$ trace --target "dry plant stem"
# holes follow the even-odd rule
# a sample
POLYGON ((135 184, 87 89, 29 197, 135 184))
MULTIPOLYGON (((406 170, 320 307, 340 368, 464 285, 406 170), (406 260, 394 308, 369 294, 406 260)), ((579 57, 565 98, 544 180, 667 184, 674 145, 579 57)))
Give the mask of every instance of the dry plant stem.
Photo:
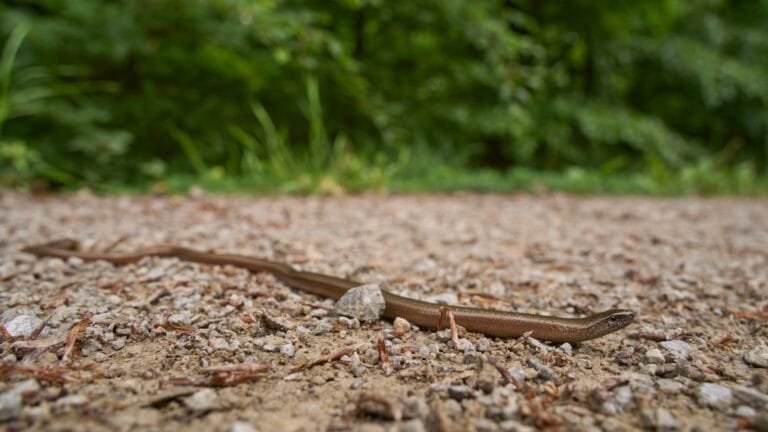
POLYGON ((3 324, 0 324, 0 332, 3 336, 4 340, 10 343, 14 342, 16 338, 10 334, 3 324))
POLYGON ((501 364, 500 360, 497 358, 489 355, 488 359, 489 363, 498 371, 504 380, 506 384, 513 384, 518 390, 522 390, 522 384, 513 376, 511 374, 505 366, 501 364))
POLYGON ((449 325, 451 334, 451 339, 455 347, 459 349, 459 342, 457 326, 452 312, 449 310, 447 310, 447 316, 449 321, 449 325))
MULTIPOLYGON (((418 326, 434 328, 435 322, 441 323, 442 308, 450 309, 457 324, 472 332, 501 337, 518 337, 530 331, 534 338, 556 342, 577 342, 597 338, 625 327, 634 320, 635 313, 628 310, 613 309, 581 318, 566 318, 457 306, 445 306, 400 296, 387 291, 382 291, 385 301, 384 317, 391 318, 401 317, 418 326)), ((290 286, 315 294, 334 299, 340 298, 351 288, 362 285, 357 281, 321 274, 297 270, 286 264, 240 255, 207 253, 172 245, 149 248, 130 253, 77 252, 77 241, 65 239, 41 245, 27 247, 23 251, 40 256, 50 256, 63 258, 76 257, 85 260, 105 260, 117 264, 133 263, 147 256, 170 257, 211 265, 229 265, 238 266, 254 272, 269 272, 290 286)))
POLYGON ((342 357, 358 350, 362 346, 349 346, 336 351, 320 358, 310 363, 295 368, 291 370, 291 373, 312 368, 312 367, 329 362, 337 360, 342 357))
POLYGON ((389 359, 384 338, 381 336, 378 340, 378 351, 381 365, 389 363, 389 359))
POLYGON ((37 339, 44 329, 47 324, 50 320, 54 314, 50 313, 33 332, 27 339, 28 340, 33 340, 37 339))
POLYGON ((6 380, 11 375, 15 373, 42 381, 58 383, 62 384, 75 381, 74 379, 66 375, 67 368, 53 365, 45 366, 36 366, 17 364, 10 364, 4 363, 0 365, 0 379, 6 380))
POLYGON ((84 318, 79 322, 72 327, 69 332, 67 338, 67 342, 65 350, 62 358, 62 362, 66 362, 69 360, 76 342, 78 334, 84 330, 91 322, 90 318, 84 318))

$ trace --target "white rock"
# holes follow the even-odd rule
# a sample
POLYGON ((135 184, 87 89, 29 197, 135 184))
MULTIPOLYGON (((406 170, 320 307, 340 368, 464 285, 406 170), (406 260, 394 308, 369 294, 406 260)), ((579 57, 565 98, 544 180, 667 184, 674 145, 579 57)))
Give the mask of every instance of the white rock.
POLYGON ((6 329, 13 337, 25 337, 30 336, 38 327, 43 322, 34 315, 22 314, 13 318, 4 325, 6 329))
POLYGON ((207 388, 199 391, 184 399, 183 401, 186 407, 192 411, 197 412, 204 412, 209 411, 217 407, 217 403, 218 395, 213 389, 207 388))
POLYGON ((411 326, 409 322, 405 319, 400 317, 396 317, 393 323, 393 329, 400 332, 405 332, 410 331, 411 326))
POLYGON ((679 430, 680 428, 679 422, 676 419, 669 411, 663 408, 657 408, 656 413, 656 430, 661 431, 670 431, 679 430))
POLYGON ((729 408, 733 400, 733 394, 731 389, 717 384, 709 383, 704 383, 700 385, 698 395, 698 400, 700 404, 709 407, 716 408, 723 410, 729 408))
POLYGON ((693 348, 687 343, 681 340, 673 340, 667 341, 660 342, 660 346, 661 346, 677 361, 686 360, 690 358, 693 352, 693 348))
POLYGON ((744 405, 741 405, 736 409, 735 414, 738 417, 751 418, 756 416, 757 414, 755 410, 752 407, 744 405))
POLYGON ((768 345, 761 344, 744 354, 744 361, 750 365, 757 367, 768 368, 768 345))
POLYGON ((288 357, 293 357, 295 353, 295 348, 293 343, 289 341, 286 342, 286 343, 280 346, 280 353, 288 357))
POLYGON ((663 354, 660 349, 653 348, 646 351, 645 356, 646 360, 652 364, 665 364, 665 358, 663 354))
POLYGON ((342 297, 338 299, 334 307, 334 312, 338 315, 342 315, 355 318, 362 322, 373 322, 379 320, 385 306, 384 297, 378 284, 368 284, 352 288, 347 291, 342 297))
POLYGON ((658 387, 661 392, 669 394, 676 394, 683 390, 684 386, 683 384, 677 381, 669 379, 665 379, 661 378, 657 382, 658 387))
POLYGON ((1 394, 0 395, 0 421, 10 420, 16 418, 20 415, 22 408, 22 396, 24 393, 37 391, 41 388, 35 379, 29 379, 18 384, 11 389, 1 394))
POLYGON ((255 428, 249 423, 241 421, 237 421, 232 424, 232 426, 230 430, 232 432, 257 432, 257 429, 255 428))

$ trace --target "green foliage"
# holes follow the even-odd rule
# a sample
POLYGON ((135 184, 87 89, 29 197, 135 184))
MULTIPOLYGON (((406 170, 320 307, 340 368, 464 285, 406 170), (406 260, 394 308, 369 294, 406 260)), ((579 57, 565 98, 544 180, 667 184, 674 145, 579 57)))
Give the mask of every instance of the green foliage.
POLYGON ((140 187, 160 182, 171 188, 197 181, 226 188, 332 193, 344 190, 426 187, 452 189, 461 185, 508 190, 513 187, 531 187, 540 179, 548 186, 620 191, 707 192, 722 190, 752 193, 767 175, 768 152, 768 0, 639 0, 632 3, 579 0, 563 3, 528 0, 427 0, 419 2, 386 2, 379 0, 123 0, 10 0, 0 5, 0 33, 5 46, 0 63, 0 183, 22 185, 43 181, 53 186, 140 187))

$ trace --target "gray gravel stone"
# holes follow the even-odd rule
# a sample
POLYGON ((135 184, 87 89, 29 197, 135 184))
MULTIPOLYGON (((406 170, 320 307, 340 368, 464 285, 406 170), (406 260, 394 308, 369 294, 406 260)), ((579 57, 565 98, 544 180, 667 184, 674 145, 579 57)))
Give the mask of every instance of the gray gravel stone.
POLYGON ((293 357, 295 353, 295 347, 293 343, 289 341, 286 341, 286 343, 280 346, 280 353, 288 357, 293 357))
POLYGON ((748 364, 752 366, 764 368, 768 368, 768 346, 761 344, 752 349, 744 354, 744 361, 748 364))
POLYGON ((18 417, 22 408, 22 401, 21 394, 13 389, 0 394, 0 421, 10 420, 18 417))
POLYGON ((410 331, 411 327, 410 323, 405 319, 400 317, 396 317, 393 323, 393 329, 397 331, 404 332, 410 331))
POLYGON ((658 387, 661 392, 672 395, 672 394, 676 394, 683 390, 684 386, 683 384, 674 380, 661 378, 657 382, 658 387))
POLYGON ((26 337, 31 335, 43 321, 33 315, 23 314, 15 317, 8 321, 5 325, 6 330, 14 337, 26 337))
POLYGON ((230 429, 230 432, 257 432, 257 429, 250 424, 246 422, 241 421, 237 421, 232 424, 232 425, 230 429))
POLYGON ((504 432, 533 432, 534 430, 533 428, 514 420, 507 420, 499 423, 499 429, 504 432))
POLYGON ((688 343, 681 340, 672 340, 660 342, 660 346, 666 350, 668 354, 678 362, 682 360, 688 360, 691 356, 693 352, 693 349, 688 343))
POLYGON ((191 411, 199 413, 206 412, 214 409, 217 407, 218 395, 213 389, 207 388, 198 391, 183 400, 185 406, 191 411))
POLYGON ((498 430, 497 425, 492 421, 485 418, 479 418, 474 421, 475 430, 478 432, 494 432, 498 430))
POLYGON ((735 415, 738 417, 751 418, 756 416, 757 412, 751 407, 746 405, 742 405, 736 408, 735 415))
POLYGON ((18 417, 21 412, 22 406, 22 394, 28 392, 33 392, 38 391, 40 387, 37 381, 33 379, 29 379, 20 383, 19 383, 9 390, 1 394, 0 395, 0 421, 10 420, 18 417))
POLYGON ((362 322, 373 322, 379 320, 385 306, 384 297, 378 284, 366 284, 348 290, 336 303, 334 307, 334 311, 337 315, 341 315, 357 319, 362 322))
POLYGON ((665 358, 663 354, 658 348, 653 348, 646 351, 645 356, 646 361, 653 364, 661 364, 665 363, 665 358))
POLYGON ((709 383, 704 383, 700 385, 698 395, 698 400, 701 405, 722 410, 728 409, 733 401, 733 394, 731 389, 717 384, 709 383))
POLYGON ((398 430, 400 432, 427 432, 423 422, 419 419, 412 419, 401 424, 398 430))
POLYGON ((657 431, 674 431, 680 429, 680 425, 676 418, 667 410, 663 408, 657 408, 655 415, 655 426, 657 431))
POLYGON ((465 385, 453 385, 448 388, 448 393, 451 398, 459 401, 471 397, 472 391, 469 386, 465 385))

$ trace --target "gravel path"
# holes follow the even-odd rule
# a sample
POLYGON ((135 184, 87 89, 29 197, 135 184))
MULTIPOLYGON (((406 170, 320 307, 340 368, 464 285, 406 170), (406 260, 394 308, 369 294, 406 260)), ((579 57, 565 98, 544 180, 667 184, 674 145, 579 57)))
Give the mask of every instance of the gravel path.
POLYGON ((748 199, 581 198, 565 196, 429 195, 328 198, 160 197, 96 197, 83 193, 63 197, 35 198, 12 192, 0 192, 0 301, 3 325, 15 340, 3 337, 0 391, 0 426, 8 429, 293 431, 336 430, 392 431, 455 430, 500 431, 551 430, 768 430, 768 201, 748 199), (381 284, 398 293, 428 300, 526 312, 577 316, 614 307, 636 310, 639 319, 625 330, 582 344, 551 345, 528 338, 504 340, 463 332, 457 349, 447 331, 432 332, 384 321, 367 324, 332 314, 333 302, 288 288, 269 275, 153 257, 120 268, 104 262, 36 258, 18 251, 25 245, 64 237, 80 239, 84 248, 124 251, 160 243, 174 243, 203 249, 265 257, 306 269, 381 284))

